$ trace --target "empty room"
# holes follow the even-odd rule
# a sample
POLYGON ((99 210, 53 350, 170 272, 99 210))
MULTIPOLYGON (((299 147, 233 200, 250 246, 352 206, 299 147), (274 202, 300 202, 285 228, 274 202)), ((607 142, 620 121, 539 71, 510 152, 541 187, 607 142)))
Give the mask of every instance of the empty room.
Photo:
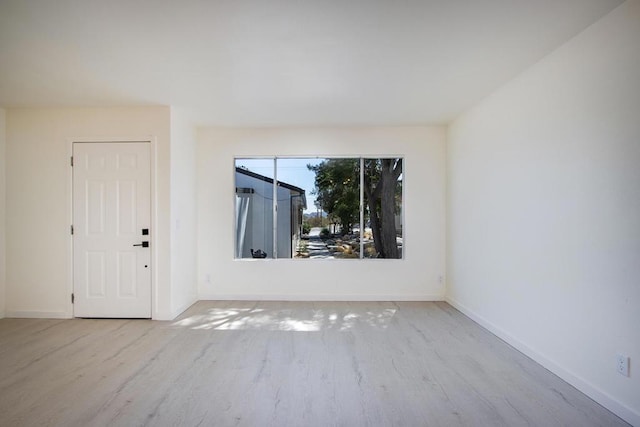
POLYGON ((186 0, 94 1, 0 0, 0 426, 640 426, 640 0, 496 0, 334 1, 186 0))

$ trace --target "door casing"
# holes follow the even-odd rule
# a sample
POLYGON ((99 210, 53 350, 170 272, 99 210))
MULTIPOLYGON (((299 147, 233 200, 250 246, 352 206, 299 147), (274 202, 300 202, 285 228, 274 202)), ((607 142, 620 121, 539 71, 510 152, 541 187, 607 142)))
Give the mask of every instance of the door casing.
MULTIPOLYGON (((71 228, 73 224, 73 209, 74 205, 73 190, 73 168, 70 163, 73 155, 73 147, 75 143, 150 143, 150 193, 151 209, 150 226, 153 231, 154 241, 157 241, 158 231, 157 186, 157 138, 153 136, 128 137, 79 137, 67 139, 67 157, 68 161, 67 186, 67 212, 69 236, 67 250, 69 261, 67 267, 68 274, 67 301, 67 318, 74 318, 74 306, 72 301, 74 290, 74 266, 73 237, 71 233, 71 228)), ((151 319, 157 318, 158 306, 157 308, 158 294, 157 277, 158 253, 157 244, 150 244, 151 270, 151 319)))

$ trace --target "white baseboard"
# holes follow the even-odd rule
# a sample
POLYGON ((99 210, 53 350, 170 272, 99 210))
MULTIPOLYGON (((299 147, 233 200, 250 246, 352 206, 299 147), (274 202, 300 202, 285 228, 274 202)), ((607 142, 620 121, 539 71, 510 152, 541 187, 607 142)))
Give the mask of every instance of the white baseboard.
POLYGON ((161 321, 169 321, 174 320, 176 316, 171 312, 157 312, 152 315, 152 320, 161 321))
POLYGON ((175 319, 192 305, 199 300, 194 296, 188 300, 188 301, 177 308, 172 310, 168 312, 157 312, 152 315, 152 320, 165 321, 171 321, 175 319))
POLYGON ((72 317, 71 313, 63 312, 37 311, 21 311, 7 310, 5 314, 7 318, 30 318, 53 319, 71 319, 72 317))
POLYGON ((188 301, 173 311, 173 316, 172 320, 176 318, 194 304, 199 300, 194 296, 192 296, 188 301))
POLYGON ((474 321, 507 343, 532 359, 582 392, 603 406, 629 423, 634 426, 640 426, 640 412, 633 409, 620 402, 607 393, 538 352, 483 317, 477 314, 467 307, 450 297, 446 297, 445 301, 474 321))
POLYGON ((251 301, 444 301, 444 295, 431 295, 427 294, 407 295, 364 295, 360 294, 354 295, 337 295, 333 294, 329 295, 307 294, 227 294, 206 293, 198 295, 198 300, 222 300, 226 301, 230 300, 251 301))

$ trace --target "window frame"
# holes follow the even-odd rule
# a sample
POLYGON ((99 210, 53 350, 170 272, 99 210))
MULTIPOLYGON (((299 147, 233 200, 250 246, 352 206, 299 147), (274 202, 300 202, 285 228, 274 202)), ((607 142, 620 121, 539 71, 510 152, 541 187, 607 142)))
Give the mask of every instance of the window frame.
MULTIPOLYGON (((406 187, 405 182, 407 159, 405 154, 393 154, 391 155, 237 155, 233 155, 234 187, 236 183, 236 169, 238 160, 273 160, 272 207, 273 220, 272 225, 272 257, 262 259, 237 257, 237 249, 238 245, 235 218, 232 229, 233 235, 233 261, 267 261, 290 260, 297 262, 296 257, 278 257, 277 203, 278 179, 278 160, 289 159, 320 159, 324 160, 339 159, 357 159, 359 163, 359 225, 358 229, 359 251, 359 257, 354 259, 361 260, 402 261, 406 260, 405 209, 406 187), (401 184, 400 222, 402 226, 401 234, 402 244, 401 256, 397 258, 372 258, 364 256, 364 229, 363 225, 365 216, 364 166, 367 159, 402 159, 401 184)), ((344 260, 351 261, 353 259, 337 258, 330 258, 329 262, 344 260)), ((326 259, 317 260, 313 262, 326 261, 326 259)))

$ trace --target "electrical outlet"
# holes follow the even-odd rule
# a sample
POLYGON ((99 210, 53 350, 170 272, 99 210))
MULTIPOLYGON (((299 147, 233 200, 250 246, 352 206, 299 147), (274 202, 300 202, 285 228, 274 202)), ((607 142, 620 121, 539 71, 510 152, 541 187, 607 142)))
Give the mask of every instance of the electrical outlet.
POLYGON ((618 354, 616 358, 616 366, 617 372, 621 374, 622 375, 629 377, 629 357, 621 354, 618 354))

